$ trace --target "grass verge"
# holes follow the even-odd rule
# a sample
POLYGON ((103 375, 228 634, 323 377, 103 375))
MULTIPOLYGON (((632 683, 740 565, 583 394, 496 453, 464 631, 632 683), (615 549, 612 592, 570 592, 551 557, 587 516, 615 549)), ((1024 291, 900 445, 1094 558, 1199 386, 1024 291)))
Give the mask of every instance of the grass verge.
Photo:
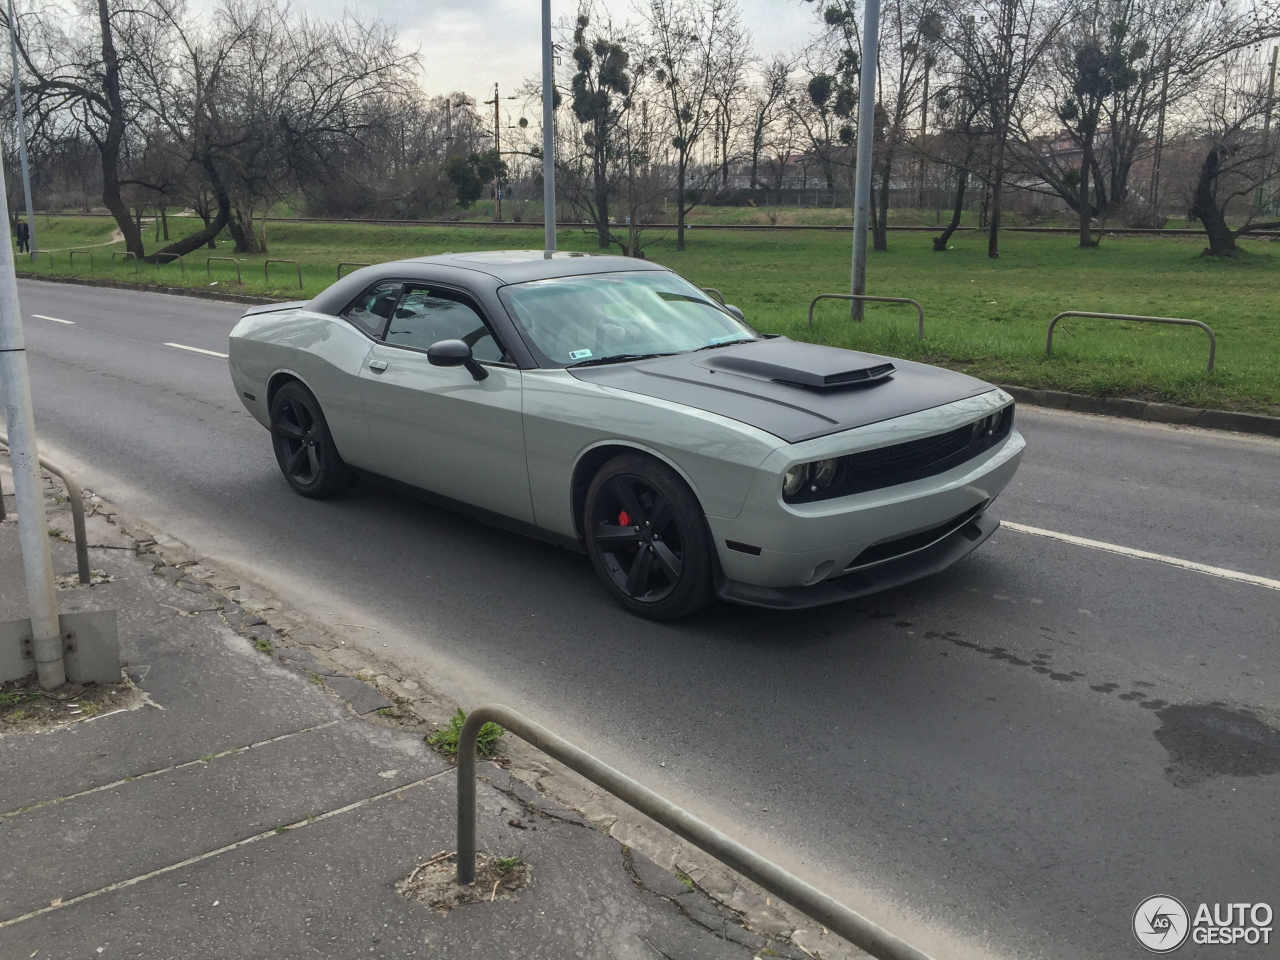
MULTIPOLYGON (((924 306, 926 340, 917 342, 911 308, 869 305, 865 322, 851 323, 844 304, 819 303, 812 331, 807 324, 808 303, 818 293, 848 291, 851 237, 841 233, 700 232, 693 228, 685 251, 677 251, 671 234, 647 248, 647 255, 705 286, 717 287, 764 332, 940 364, 991 380, 1105 396, 1120 396, 1280 415, 1280 322, 1276 308, 1280 258, 1268 241, 1242 241, 1242 255, 1231 259, 1202 258, 1200 241, 1162 238, 1108 238, 1096 249, 1080 249, 1071 236, 1005 234, 1000 260, 987 259, 985 236, 957 233, 946 253, 933 253, 930 233, 889 235, 890 251, 871 254, 868 289, 877 295, 913 297, 924 306), (1206 372, 1207 338, 1197 329, 1115 321, 1073 319, 1060 324, 1052 358, 1043 354, 1049 319, 1064 310, 1185 317, 1209 323, 1219 337, 1216 370, 1206 372)), ((291 264, 272 264, 266 277, 265 257, 235 257, 243 283, 236 283, 235 264, 205 259, 233 255, 229 242, 191 254, 183 264, 149 265, 124 261, 120 243, 110 243, 112 221, 40 217, 41 247, 55 252, 35 266, 19 260, 22 275, 93 276, 152 286, 168 285, 288 298, 310 298, 335 280, 339 260, 377 262, 424 254, 537 246, 541 232, 523 228, 380 226, 352 224, 269 224, 270 256, 297 260, 302 268, 303 290, 291 264), (94 252, 92 270, 86 256, 70 248, 94 252)), ((558 242, 563 249, 594 250, 594 240, 577 230, 562 230, 558 242)), ((172 237, 196 228, 196 221, 170 218, 172 237)))

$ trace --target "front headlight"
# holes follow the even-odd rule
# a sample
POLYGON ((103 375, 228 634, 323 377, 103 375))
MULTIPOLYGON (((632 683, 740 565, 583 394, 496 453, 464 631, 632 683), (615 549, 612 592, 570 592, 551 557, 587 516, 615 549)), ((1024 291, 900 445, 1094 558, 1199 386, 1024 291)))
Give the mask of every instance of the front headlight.
POLYGON ((790 497, 796 495, 804 484, 808 477, 809 465, 805 463, 793 465, 784 475, 783 491, 784 495, 790 497))
POLYGON ((815 462, 812 466, 812 474, 813 484, 818 488, 828 487, 836 475, 839 463, 835 457, 815 462))

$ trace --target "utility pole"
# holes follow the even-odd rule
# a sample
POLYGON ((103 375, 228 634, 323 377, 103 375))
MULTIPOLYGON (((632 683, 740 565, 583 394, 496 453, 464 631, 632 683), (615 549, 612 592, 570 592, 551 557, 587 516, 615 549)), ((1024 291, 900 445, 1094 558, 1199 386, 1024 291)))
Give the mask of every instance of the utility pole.
MULTIPOLYGON (((48 692, 65 684, 63 652, 31 398, 13 252, 9 244, 0 244, 0 394, 3 400, 30 617, 34 655, 40 688, 48 692)), ((3 165, 0 161, 0 196, 7 196, 3 165)))
POLYGON ((37 261, 38 251, 32 193, 30 183, 27 148, 27 140, 20 82, 16 40, 16 26, 13 0, 9 0, 8 9, 12 70, 12 80, 15 97, 19 144, 20 162, 24 188, 27 220, 29 232, 29 253, 32 264, 37 261))
MULTIPOLYGON (((880 0, 865 0, 864 15, 856 164, 853 251, 851 291, 854 296, 866 295, 867 234, 869 221, 874 134, 875 85, 878 57, 878 25, 880 0)), ((851 307, 851 319, 862 320, 864 314, 863 301, 854 300, 851 307)))
MULTIPOLYGON (((500 132, 500 119, 499 108, 500 104, 499 85, 495 81, 493 101, 485 101, 485 105, 492 104, 494 115, 494 145, 495 155, 500 163, 501 155, 500 132)), ((495 220, 502 221, 501 205, 502 195, 502 180, 500 176, 496 178, 495 188, 496 206, 495 220)))
MULTIPOLYGON (((494 108, 494 147, 496 156, 501 160, 500 123, 499 105, 501 99, 499 93, 499 85, 496 81, 494 87, 494 100, 483 102, 487 105, 492 104, 494 108)), ((495 220, 502 221, 501 207, 503 180, 498 176, 495 190, 496 202, 496 213, 495 220)), ((508 96, 507 100, 517 100, 516 96, 508 96)))
POLYGON ((544 218, 544 257, 549 259, 556 249, 555 172, 554 165, 554 53, 552 43, 552 31, 550 7, 550 0, 542 0, 543 134, 544 218))
POLYGON ((1159 205, 1158 192, 1159 188, 1161 156, 1163 145, 1167 100, 1168 85, 1171 61, 1171 39, 1166 42, 1164 71, 1161 90, 1156 139, 1153 157, 1153 163, 1151 189, 1151 201, 1152 211, 1158 215, 1159 205))

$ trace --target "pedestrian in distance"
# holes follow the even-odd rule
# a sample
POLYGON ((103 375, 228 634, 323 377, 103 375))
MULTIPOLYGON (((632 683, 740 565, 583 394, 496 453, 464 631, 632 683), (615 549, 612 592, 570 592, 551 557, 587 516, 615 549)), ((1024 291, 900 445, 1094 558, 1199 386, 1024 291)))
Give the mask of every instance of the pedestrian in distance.
POLYGON ((29 242, 30 236, 30 228, 24 219, 19 218, 15 230, 19 253, 30 253, 30 248, 29 242))

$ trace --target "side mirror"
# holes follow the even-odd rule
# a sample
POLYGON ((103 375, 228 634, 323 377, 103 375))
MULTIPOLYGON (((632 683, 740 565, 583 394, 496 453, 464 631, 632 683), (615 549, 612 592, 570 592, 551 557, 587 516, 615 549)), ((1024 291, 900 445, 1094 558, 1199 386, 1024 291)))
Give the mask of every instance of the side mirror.
POLYGON ((466 368, 476 382, 488 378, 488 371, 475 361, 471 347, 459 338, 439 341, 431 345, 427 352, 428 360, 431 365, 444 367, 461 366, 466 368))
POLYGON ((724 305, 724 309, 740 321, 745 321, 745 316, 742 310, 736 306, 727 304, 724 305))

